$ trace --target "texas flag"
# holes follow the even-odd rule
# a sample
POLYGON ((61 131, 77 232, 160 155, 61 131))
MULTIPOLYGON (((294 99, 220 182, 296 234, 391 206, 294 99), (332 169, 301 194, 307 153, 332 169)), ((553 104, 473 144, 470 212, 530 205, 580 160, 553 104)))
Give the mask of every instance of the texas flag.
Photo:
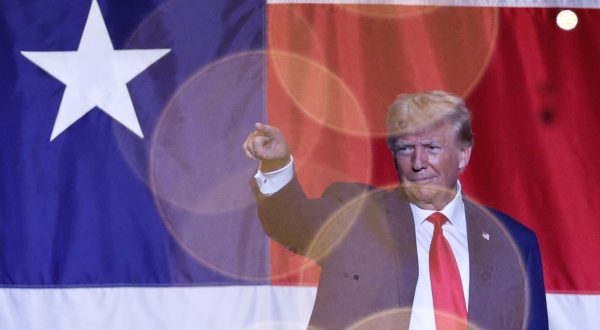
POLYGON ((314 299, 320 269, 269 240, 260 229, 250 185, 257 163, 245 158, 240 146, 257 120, 280 126, 293 150, 298 177, 310 196, 319 196, 332 181, 356 181, 387 187, 398 181, 385 142, 385 117, 388 104, 400 93, 441 88, 464 97, 474 116, 475 145, 471 162, 460 183, 469 197, 514 216, 537 233, 542 253, 551 329, 594 329, 600 321, 600 226, 594 214, 600 214, 600 157, 596 155, 597 134, 600 130, 600 65, 600 4, 592 0, 568 1, 549 0, 369 1, 152 0, 18 1, 0 0, 0 297, 0 329, 305 329, 314 299))

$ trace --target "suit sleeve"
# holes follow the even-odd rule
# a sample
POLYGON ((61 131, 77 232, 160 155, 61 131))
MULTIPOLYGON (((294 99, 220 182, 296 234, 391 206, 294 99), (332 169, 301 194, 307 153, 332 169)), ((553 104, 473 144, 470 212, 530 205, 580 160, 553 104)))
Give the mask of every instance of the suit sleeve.
POLYGON ((328 224, 335 222, 335 217, 339 210, 361 192, 367 190, 366 186, 356 184, 340 183, 334 184, 327 188, 322 197, 317 199, 309 199, 304 192, 295 176, 287 185, 273 195, 267 196, 257 193, 257 200, 259 217, 265 233, 291 251, 316 260, 319 253, 318 249, 328 248, 327 235, 323 235, 328 224))
POLYGON ((529 330, 537 330, 548 329, 548 315, 541 257, 538 241, 534 232, 506 214, 494 209, 490 209, 503 224, 517 244, 525 268, 526 286, 527 284, 526 299, 528 303, 527 318, 523 328, 529 330))
POLYGON ((548 329, 548 315, 545 291, 541 258, 538 242, 534 233, 533 235, 533 239, 530 245, 529 252, 525 263, 527 274, 529 290, 528 289, 529 310, 527 323, 525 329, 533 330, 534 329, 548 329))

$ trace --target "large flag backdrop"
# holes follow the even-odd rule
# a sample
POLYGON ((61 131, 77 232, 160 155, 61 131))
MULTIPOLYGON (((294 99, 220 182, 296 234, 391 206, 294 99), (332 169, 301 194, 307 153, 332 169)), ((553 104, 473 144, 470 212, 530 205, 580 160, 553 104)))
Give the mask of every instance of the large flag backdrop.
POLYGON ((595 1, 399 1, 311 1, 190 1, 127 1, 93 0, 49 2, 0 2, 0 286, 0 329, 90 329, 303 328, 310 314, 318 275, 317 268, 284 250, 264 236, 257 222, 251 193, 247 183, 256 165, 243 157, 239 147, 255 121, 266 120, 281 127, 293 146, 299 176, 310 195, 317 196, 331 181, 350 180, 388 186, 397 180, 383 136, 386 107, 398 93, 427 89, 445 89, 464 96, 474 113, 476 144, 472 162, 462 180, 466 192, 475 199, 513 215, 537 232, 541 245, 552 328, 591 328, 600 323, 600 270, 595 258, 600 254, 600 229, 592 216, 600 207, 597 197, 599 159, 594 152, 594 138, 600 122, 595 91, 600 85, 597 65, 599 12, 595 1), (580 23, 571 31, 562 30, 556 23, 559 6, 573 6, 580 23))

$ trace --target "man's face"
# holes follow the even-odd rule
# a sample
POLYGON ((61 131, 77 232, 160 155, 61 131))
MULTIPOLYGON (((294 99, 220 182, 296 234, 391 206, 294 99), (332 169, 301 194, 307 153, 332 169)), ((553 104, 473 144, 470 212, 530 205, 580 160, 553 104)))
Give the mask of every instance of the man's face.
POLYGON ((456 193, 456 184, 458 176, 466 166, 470 158, 471 148, 458 141, 455 127, 447 123, 441 123, 424 129, 412 134, 401 135, 397 138, 393 147, 397 169, 402 185, 410 201, 422 208, 440 210, 452 200, 456 193))

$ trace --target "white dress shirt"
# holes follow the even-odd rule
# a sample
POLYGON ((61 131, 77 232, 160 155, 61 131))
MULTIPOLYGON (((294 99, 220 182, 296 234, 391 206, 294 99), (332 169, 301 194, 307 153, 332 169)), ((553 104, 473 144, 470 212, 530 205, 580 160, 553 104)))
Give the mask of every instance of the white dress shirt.
POLYGON ((264 173, 258 170, 254 177, 262 194, 268 196, 273 194, 278 191, 286 185, 293 179, 294 173, 293 163, 293 159, 290 155, 291 161, 284 167, 275 171, 264 173))
MULTIPOLYGON (((419 273, 412 307, 410 326, 410 330, 425 329, 435 329, 435 319, 429 269, 429 250, 433 234, 434 225, 425 219, 435 211, 422 209, 411 203, 410 205, 415 223, 415 228, 419 273)), ((458 265, 465 298, 465 303, 468 309, 469 275, 469 261, 466 218, 460 183, 457 181, 457 193, 453 200, 440 211, 450 220, 442 226, 444 236, 448 241, 451 247, 458 265)), ((294 175, 293 160, 283 168, 276 171, 267 173, 257 172, 255 178, 261 192, 266 195, 270 195, 278 191, 291 181, 294 175)))
MULTIPOLYGON (((413 204, 410 205, 415 223, 415 228, 419 270, 419 275, 416 287, 409 330, 426 329, 435 329, 435 320, 429 268, 429 250, 433 234, 434 225, 425 219, 436 211, 432 210, 424 210, 413 204)), ((469 275, 469 261, 466 219, 460 184, 457 182, 457 193, 453 200, 440 211, 450 220, 442 226, 444 236, 450 245, 458 265, 460 275, 465 299, 465 303, 468 309, 469 275)))

